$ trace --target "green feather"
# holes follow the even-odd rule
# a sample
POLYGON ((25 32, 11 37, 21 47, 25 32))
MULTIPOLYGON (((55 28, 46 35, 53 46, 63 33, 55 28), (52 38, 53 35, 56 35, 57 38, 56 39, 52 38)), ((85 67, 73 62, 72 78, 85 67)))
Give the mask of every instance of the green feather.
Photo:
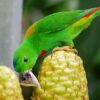
POLYGON ((52 32, 59 31, 65 28, 66 28, 80 19, 94 9, 90 9, 88 10, 83 10, 69 11, 65 11, 52 14, 47 16, 35 23, 35 28, 36 32, 40 33, 47 32, 52 32))
POLYGON ((30 27, 26 33, 26 37, 22 43, 17 49, 14 54, 14 61, 15 70, 18 72, 23 72, 32 68, 33 68, 39 55, 41 51, 41 50, 45 50, 49 51, 54 48, 58 46, 62 46, 67 45, 71 47, 75 46, 74 45, 73 40, 85 29, 90 25, 94 18, 100 15, 100 7, 96 8, 92 8, 87 10, 85 10, 67 11, 55 13, 48 16, 38 21, 33 25, 30 27), (25 62, 24 58, 26 59, 27 57, 27 62, 25 62))

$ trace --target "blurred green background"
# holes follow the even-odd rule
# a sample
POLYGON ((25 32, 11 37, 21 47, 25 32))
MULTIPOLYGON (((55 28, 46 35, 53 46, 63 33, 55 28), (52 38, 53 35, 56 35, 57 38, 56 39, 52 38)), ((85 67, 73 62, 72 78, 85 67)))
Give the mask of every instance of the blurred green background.
MULTIPOLYGON (((92 24, 88 29, 84 31, 76 38, 74 42, 75 42, 75 48, 79 51, 79 55, 81 56, 84 61, 84 64, 87 75, 89 90, 89 92, 90 100, 100 100, 100 17, 99 17, 95 19, 92 24)), ((55 12, 71 10, 80 9, 86 9, 95 7, 100 6, 100 0, 24 0, 23 7, 23 35, 28 27, 33 23, 39 19, 45 16, 55 12)))

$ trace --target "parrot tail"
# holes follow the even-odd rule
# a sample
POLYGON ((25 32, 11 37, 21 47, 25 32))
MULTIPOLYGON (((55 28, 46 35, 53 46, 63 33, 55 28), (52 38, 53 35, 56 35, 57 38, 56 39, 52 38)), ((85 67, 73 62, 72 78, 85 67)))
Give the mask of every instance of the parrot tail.
POLYGON ((66 31, 68 34, 72 34, 71 35, 72 40, 76 38, 84 29, 88 28, 91 23, 93 20, 94 19, 98 16, 100 16, 100 7, 96 7, 98 8, 91 9, 93 10, 91 11, 80 19, 71 25, 67 28, 66 27, 66 31))
POLYGON ((89 17, 95 13, 96 11, 100 10, 100 7, 96 7, 98 8, 95 8, 90 12, 83 17, 89 17))

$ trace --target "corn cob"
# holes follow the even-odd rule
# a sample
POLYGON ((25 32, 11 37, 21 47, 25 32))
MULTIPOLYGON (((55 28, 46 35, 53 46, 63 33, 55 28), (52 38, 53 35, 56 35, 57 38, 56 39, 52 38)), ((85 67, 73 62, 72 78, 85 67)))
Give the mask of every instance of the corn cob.
POLYGON ((18 79, 17 78, 13 71, 8 68, 4 66, 0 66, 0 100, 24 100, 21 93, 21 90, 18 79))
POLYGON ((35 89, 35 93, 33 93, 33 100, 89 100, 88 93, 87 83, 86 74, 83 67, 83 62, 81 58, 75 53, 75 50, 68 47, 66 48, 68 49, 62 48, 64 49, 60 48, 60 50, 56 50, 51 54, 44 59, 42 65, 40 72, 39 70, 38 79, 40 83, 41 87, 42 88, 37 88, 35 89))

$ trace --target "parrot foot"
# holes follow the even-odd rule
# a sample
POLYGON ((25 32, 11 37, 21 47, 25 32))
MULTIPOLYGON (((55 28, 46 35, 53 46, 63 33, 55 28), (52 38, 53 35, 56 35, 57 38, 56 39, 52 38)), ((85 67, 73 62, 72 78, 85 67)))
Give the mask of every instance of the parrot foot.
POLYGON ((75 49, 73 49, 68 46, 64 46, 62 47, 58 47, 54 48, 52 52, 59 51, 65 51, 78 53, 79 52, 75 49))

